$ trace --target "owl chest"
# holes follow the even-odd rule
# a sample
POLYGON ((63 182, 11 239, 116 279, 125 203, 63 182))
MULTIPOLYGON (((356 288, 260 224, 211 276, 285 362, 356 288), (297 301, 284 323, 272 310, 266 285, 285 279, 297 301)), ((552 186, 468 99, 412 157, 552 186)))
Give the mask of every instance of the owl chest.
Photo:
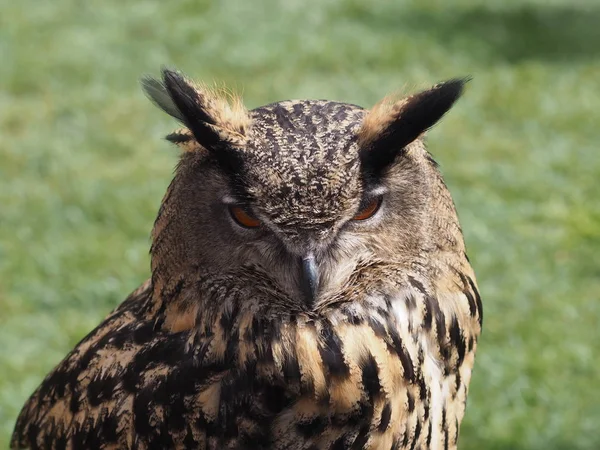
POLYGON ((300 395, 293 400, 293 405, 278 415, 272 428, 275 441, 296 448, 430 449, 455 448, 466 395, 460 367, 456 363, 455 352, 445 347, 441 325, 432 320, 431 328, 424 328, 421 312, 398 309, 390 314, 374 313, 357 320, 332 321, 305 332, 301 326, 296 330, 293 349, 300 375, 300 395))

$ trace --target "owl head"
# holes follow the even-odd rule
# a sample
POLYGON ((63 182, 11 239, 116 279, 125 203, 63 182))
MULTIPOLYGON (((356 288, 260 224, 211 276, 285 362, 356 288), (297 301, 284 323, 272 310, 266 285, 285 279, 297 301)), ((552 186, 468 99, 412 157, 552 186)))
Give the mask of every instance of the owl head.
POLYGON ((342 291, 347 298, 361 294, 370 267, 383 265, 400 270, 415 264, 424 264, 424 255, 436 250, 461 251, 462 240, 449 231, 458 227, 452 202, 433 160, 424 148, 421 136, 442 117, 459 97, 467 80, 459 78, 439 84, 428 90, 397 100, 385 99, 369 110, 350 104, 319 100, 292 100, 279 102, 247 111, 237 97, 195 83, 174 71, 164 69, 162 80, 147 78, 142 83, 147 94, 159 107, 185 126, 166 138, 184 149, 174 178, 162 203, 153 233, 152 258, 153 283, 161 290, 175 290, 193 277, 237 277, 258 287, 267 286, 280 303, 299 310, 311 310, 340 298, 342 291))

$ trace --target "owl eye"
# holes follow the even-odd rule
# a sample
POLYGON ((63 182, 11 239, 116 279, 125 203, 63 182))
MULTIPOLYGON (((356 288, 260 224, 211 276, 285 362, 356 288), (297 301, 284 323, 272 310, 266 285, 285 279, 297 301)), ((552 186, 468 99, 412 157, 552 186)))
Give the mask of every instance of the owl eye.
POLYGON ((377 196, 369 199, 361 204, 360 208, 353 218, 353 220, 358 221, 366 220, 374 215, 379 209, 381 205, 382 201, 382 196, 377 196))
POLYGON ((245 209, 239 206, 229 206, 229 211, 232 217, 236 223, 243 227, 248 228, 254 228, 258 227, 261 223, 257 218, 252 215, 245 209))

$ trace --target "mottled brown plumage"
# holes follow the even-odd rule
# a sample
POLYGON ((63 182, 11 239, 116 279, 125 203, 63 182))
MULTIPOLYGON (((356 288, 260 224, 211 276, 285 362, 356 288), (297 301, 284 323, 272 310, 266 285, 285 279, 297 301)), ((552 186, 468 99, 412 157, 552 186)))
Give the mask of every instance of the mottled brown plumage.
POLYGON ((164 70, 163 81, 145 80, 145 90, 158 105, 185 125, 167 138, 184 150, 174 178, 164 198, 152 233, 152 276, 93 331, 50 373, 20 412, 12 442, 14 448, 365 449, 456 449, 483 311, 451 197, 431 156, 426 150, 420 135, 440 119, 461 93, 464 81, 456 79, 397 102, 383 102, 369 111, 354 105, 325 101, 286 101, 247 111, 238 102, 194 84, 173 71, 164 70), (260 226, 240 226, 234 208, 240 208, 260 226))

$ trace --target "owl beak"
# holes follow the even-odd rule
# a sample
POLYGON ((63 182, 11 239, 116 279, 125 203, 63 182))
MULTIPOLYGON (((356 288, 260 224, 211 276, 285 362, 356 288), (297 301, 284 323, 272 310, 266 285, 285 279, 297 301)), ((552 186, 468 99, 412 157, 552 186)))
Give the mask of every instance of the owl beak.
POLYGON ((314 303, 317 295, 318 281, 319 277, 318 268, 314 255, 311 253, 303 257, 301 263, 302 268, 301 287, 304 294, 310 304, 314 303))

